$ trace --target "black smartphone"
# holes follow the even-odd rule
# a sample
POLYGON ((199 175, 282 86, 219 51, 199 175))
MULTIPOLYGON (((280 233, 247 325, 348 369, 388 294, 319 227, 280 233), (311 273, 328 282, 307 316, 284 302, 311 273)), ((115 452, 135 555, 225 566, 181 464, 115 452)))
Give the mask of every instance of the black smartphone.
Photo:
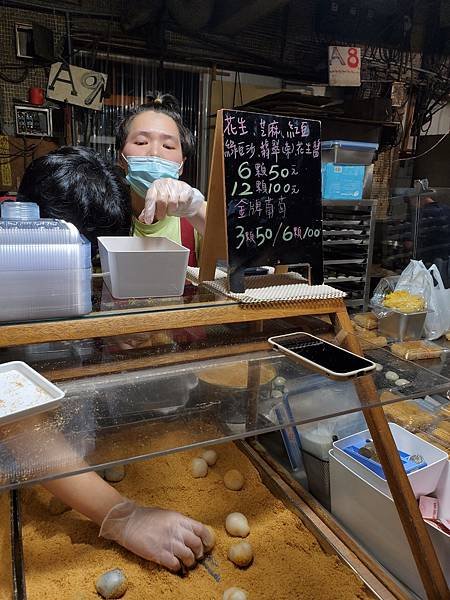
POLYGON ((376 364, 372 361, 323 340, 310 334, 302 332, 276 336, 268 339, 269 343, 279 350, 300 360, 309 368, 324 374, 335 379, 348 379, 348 378, 366 374, 372 371, 376 368, 376 364))

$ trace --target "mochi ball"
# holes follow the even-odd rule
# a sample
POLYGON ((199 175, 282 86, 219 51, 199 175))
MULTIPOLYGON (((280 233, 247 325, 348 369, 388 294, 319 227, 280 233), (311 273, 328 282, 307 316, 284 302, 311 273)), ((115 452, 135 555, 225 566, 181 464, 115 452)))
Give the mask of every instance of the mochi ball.
POLYGON ((385 378, 389 381, 393 381, 393 382, 399 379, 399 375, 396 373, 392 371, 387 371, 385 374, 385 378))
POLYGON ((225 528, 229 534, 235 537, 240 537, 244 538, 250 533, 250 529, 247 518, 241 513, 235 512, 230 514, 226 517, 225 528))
POLYGON ((211 449, 208 449, 203 452, 201 456, 207 463, 209 466, 213 466, 216 464, 218 457, 217 452, 211 449))
POLYGON ((201 478, 205 477, 208 473, 208 463, 202 458, 194 458, 191 462, 191 473, 194 478, 201 478))
POLYGON ((104 474, 104 479, 109 482, 115 483, 119 482, 123 480, 125 476, 125 465, 117 465, 112 467, 105 469, 104 474))
POLYGON ((245 481, 244 477, 241 472, 235 469, 231 469, 225 473, 224 477, 224 481, 225 487, 231 490, 236 491, 241 490, 244 485, 245 481))
POLYGON ((237 587, 232 587, 225 590, 225 591, 223 595, 223 600, 247 600, 248 597, 246 592, 242 589, 237 587))
POLYGON ((251 544, 247 542, 243 541, 238 543, 231 546, 228 551, 228 556, 229 560, 239 567, 244 567, 249 566, 253 559, 253 550, 251 544))
POLYGON ((95 582, 95 586, 97 593, 107 600, 121 598, 125 593, 128 587, 128 582, 124 572, 121 569, 117 568, 106 572, 99 577, 95 582))

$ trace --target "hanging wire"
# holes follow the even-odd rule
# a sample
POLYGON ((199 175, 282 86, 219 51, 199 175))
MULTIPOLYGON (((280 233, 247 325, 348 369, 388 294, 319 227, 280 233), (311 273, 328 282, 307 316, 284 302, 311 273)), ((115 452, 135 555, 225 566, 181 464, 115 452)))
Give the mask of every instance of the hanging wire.
POLYGON ((428 154, 433 150, 450 134, 450 129, 447 133, 443 134, 439 140, 430 148, 426 151, 418 155, 411 157, 395 159, 393 162, 399 162, 417 160, 415 159, 420 158, 428 154))

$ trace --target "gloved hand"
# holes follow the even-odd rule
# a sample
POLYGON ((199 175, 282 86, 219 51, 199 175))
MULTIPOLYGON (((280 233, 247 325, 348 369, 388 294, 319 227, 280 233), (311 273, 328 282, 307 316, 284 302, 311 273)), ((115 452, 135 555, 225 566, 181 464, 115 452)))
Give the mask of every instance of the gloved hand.
POLYGON ((167 178, 161 178, 153 182, 147 192, 145 200, 145 206, 139 217, 140 221, 147 224, 152 224, 156 216, 157 220, 162 220, 165 216, 192 217, 198 213, 204 201, 204 197, 200 191, 184 182, 175 179, 167 178))
POLYGON ((164 509, 141 507, 124 497, 124 501, 113 507, 107 514, 102 523, 99 536, 116 541, 122 546, 141 557, 159 564, 173 571, 179 571, 182 562, 187 568, 193 566, 197 560, 202 558, 204 552, 212 546, 212 535, 206 526, 177 512, 164 509))

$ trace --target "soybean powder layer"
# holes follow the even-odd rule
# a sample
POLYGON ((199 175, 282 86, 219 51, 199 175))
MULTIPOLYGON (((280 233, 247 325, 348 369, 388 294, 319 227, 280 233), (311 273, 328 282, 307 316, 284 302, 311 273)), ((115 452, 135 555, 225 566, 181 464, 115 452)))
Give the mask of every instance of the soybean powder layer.
MULTIPOLYGON (((118 567, 124 570, 130 582, 124 600, 155 600, 161 598, 184 600, 221 600, 225 588, 238 585, 248 591, 250 600, 363 600, 375 597, 338 557, 324 553, 316 539, 295 515, 288 510, 262 483, 257 471, 241 451, 232 443, 215 447, 219 457, 215 466, 210 468, 207 478, 195 479, 190 475, 190 460, 202 452, 197 450, 160 457, 144 462, 127 465, 125 479, 116 485, 120 492, 144 505, 164 507, 182 512, 213 527, 218 539, 212 554, 221 579, 218 583, 201 563, 182 578, 135 556, 112 542, 98 538, 98 527, 73 511, 54 517, 48 513, 49 494, 39 487, 23 490, 23 532, 28 600, 92 600, 98 597, 94 585, 96 578, 105 571, 118 567), (236 511, 247 515, 251 531, 247 539, 254 548, 254 562, 246 570, 240 570, 227 559, 227 550, 232 543, 239 541, 226 533, 224 524, 227 514, 236 511), (245 475, 245 487, 239 492, 227 490, 223 483, 224 472, 236 467, 245 475)), ((172 446, 176 445, 176 437, 172 434, 172 446)))

